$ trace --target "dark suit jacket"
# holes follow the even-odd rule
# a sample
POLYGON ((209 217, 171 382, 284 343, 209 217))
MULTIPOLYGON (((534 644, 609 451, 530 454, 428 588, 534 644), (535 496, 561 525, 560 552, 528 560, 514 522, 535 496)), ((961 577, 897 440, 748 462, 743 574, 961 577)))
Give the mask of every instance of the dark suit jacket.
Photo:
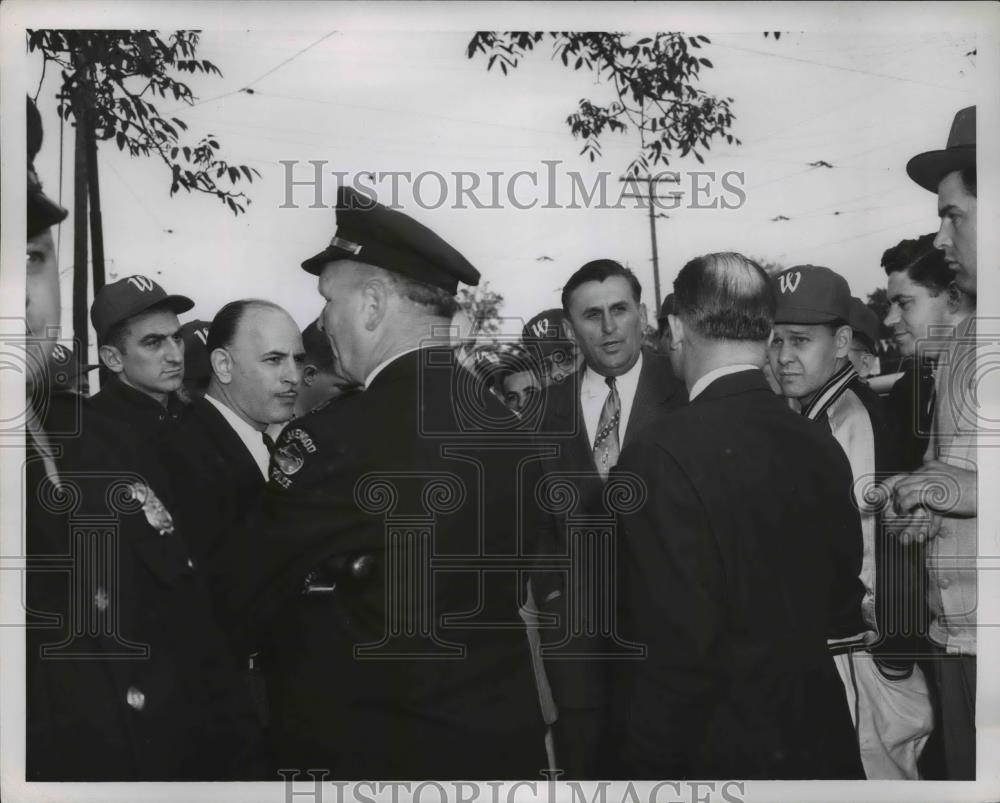
MULTIPOLYGON (((600 586, 583 588, 577 583, 570 589, 566 572, 549 572, 533 576, 534 600, 543 614, 556 617, 558 622, 541 628, 546 672, 561 713, 566 717, 570 709, 598 711, 603 707, 607 690, 608 659, 596 656, 608 653, 607 633, 600 633, 601 609, 591 597, 604 593, 600 586)), ((614 511, 605 499, 605 484, 595 467, 590 439, 583 418, 580 397, 580 373, 546 391, 538 441, 555 449, 556 455, 535 465, 535 480, 543 496, 548 495, 546 483, 563 478, 573 485, 575 503, 558 512, 535 510, 533 525, 547 555, 568 555, 571 550, 567 540, 568 529, 595 519, 613 521, 614 511)), ((636 441, 638 434, 686 402, 687 392, 663 356, 644 349, 641 372, 627 427, 622 438, 622 449, 636 441)))
POLYGON ((189 518, 197 538, 191 547, 205 560, 214 560, 220 550, 227 547, 226 538, 239 536, 239 531, 252 516, 262 496, 266 481, 257 464, 241 439, 214 405, 202 397, 193 400, 175 432, 170 448, 174 485, 183 489, 184 512, 189 518))
POLYGON ((519 620, 518 572, 502 568, 486 571, 486 563, 517 552, 514 491, 517 460, 482 445, 489 433, 464 407, 469 375, 458 366, 450 349, 432 348, 415 351, 390 362, 366 390, 290 423, 278 440, 265 497, 259 556, 271 579, 262 613, 268 636, 263 658, 270 696, 272 730, 279 766, 328 768, 337 778, 533 778, 545 765, 544 734, 523 623, 519 620), (425 560, 442 562, 431 571, 425 560))
POLYGON ((248 547, 247 529, 258 516, 266 481, 257 464, 236 432, 212 403, 203 398, 196 398, 189 404, 164 451, 177 501, 176 509, 192 551, 206 578, 217 609, 232 641, 234 651, 245 669, 245 656, 252 651, 247 632, 248 624, 243 610, 233 610, 232 605, 248 547))
POLYGON ((617 468, 641 475, 649 485, 646 501, 620 518, 619 557, 623 636, 648 648, 645 659, 616 663, 609 745, 620 760, 611 773, 630 778, 864 778, 844 690, 827 649, 826 639, 859 631, 862 587, 858 577, 862 551, 860 520, 850 498, 851 472, 847 459, 829 432, 789 410, 758 371, 746 371, 716 379, 693 401, 625 448, 617 468))
POLYGON ((126 485, 146 484, 172 515, 161 488, 151 484, 143 469, 148 444, 133 442, 123 424, 85 407, 81 432, 52 444, 63 451, 58 465, 64 491, 45 490, 48 482, 29 449, 26 496, 29 565, 28 598, 33 626, 27 631, 27 779, 39 781, 140 781, 252 779, 263 770, 262 736, 250 695, 238 671, 212 607, 201 568, 192 558, 177 518, 169 529, 153 506, 141 508, 126 485))

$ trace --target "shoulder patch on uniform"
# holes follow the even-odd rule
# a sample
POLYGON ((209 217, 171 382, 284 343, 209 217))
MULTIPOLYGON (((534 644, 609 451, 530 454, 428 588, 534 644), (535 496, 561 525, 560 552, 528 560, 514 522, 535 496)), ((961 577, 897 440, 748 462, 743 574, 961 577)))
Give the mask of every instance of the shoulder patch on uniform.
POLYGON ((317 449, 315 442, 311 436, 306 431, 299 427, 291 427, 285 431, 285 440, 291 445, 295 445, 291 442, 296 442, 302 446, 308 454, 312 454, 316 453, 317 449))
POLYGON ((299 471, 304 464, 304 458, 297 444, 293 442, 291 442, 276 449, 272 456, 272 460, 277 467, 284 475, 289 476, 293 475, 299 471))

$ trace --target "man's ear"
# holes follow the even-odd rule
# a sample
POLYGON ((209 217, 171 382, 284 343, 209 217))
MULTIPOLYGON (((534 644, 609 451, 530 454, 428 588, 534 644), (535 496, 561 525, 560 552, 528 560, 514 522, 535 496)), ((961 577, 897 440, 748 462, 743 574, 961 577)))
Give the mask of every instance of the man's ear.
POLYGON ((836 355, 838 358, 847 356, 853 339, 853 329, 848 325, 843 325, 838 327, 834 335, 836 347, 836 355))
POLYGON ((373 277, 364 282, 360 291, 360 301, 365 330, 372 331, 376 330, 387 316, 391 296, 391 292, 385 281, 377 277, 373 277))
POLYGON ((968 297, 958 286, 954 281, 948 287, 946 291, 947 297, 947 306, 950 313, 955 314, 961 312, 967 306, 968 297))
POLYGON ((668 326, 671 334, 671 341, 670 350, 675 351, 682 345, 685 335, 683 322, 679 317, 673 314, 668 314, 667 319, 668 326))
POLYGON ((110 345, 104 345, 99 347, 99 357, 101 361, 108 370, 116 374, 120 374, 123 370, 123 363, 121 353, 117 347, 110 345))
POLYGON ((317 369, 313 364, 308 364, 303 368, 302 377, 302 383, 307 386, 311 387, 318 373, 317 369))
POLYGON ((232 381, 233 363, 232 356, 228 349, 220 347, 213 350, 210 355, 210 361, 213 373, 220 383, 224 384, 228 384, 232 381))

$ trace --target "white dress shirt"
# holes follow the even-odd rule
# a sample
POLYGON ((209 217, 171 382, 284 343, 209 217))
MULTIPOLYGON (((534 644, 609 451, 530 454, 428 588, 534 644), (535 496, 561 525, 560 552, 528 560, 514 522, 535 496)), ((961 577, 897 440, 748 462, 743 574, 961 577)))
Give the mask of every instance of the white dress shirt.
MULTIPOLYGON (((607 378, 584 366, 580 390, 580 398, 583 416, 587 430, 589 442, 593 447, 602 409, 610 391, 605 379, 607 378)), ((623 446, 624 438, 635 397, 642 366, 643 357, 640 351, 639 358, 631 369, 626 373, 616 377, 616 386, 621 404, 621 410, 619 422, 619 444, 623 446)))
POLYGON ((263 440, 263 432, 256 429, 239 416, 229 407, 218 399, 207 394, 203 397, 216 407, 244 444, 258 466, 263 476, 267 480, 270 455, 268 449, 263 440))

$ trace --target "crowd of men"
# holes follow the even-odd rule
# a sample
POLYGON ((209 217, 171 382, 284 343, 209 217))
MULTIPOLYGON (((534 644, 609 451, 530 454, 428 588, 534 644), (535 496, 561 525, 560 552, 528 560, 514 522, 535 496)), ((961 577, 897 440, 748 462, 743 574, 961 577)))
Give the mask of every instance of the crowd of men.
MULTIPOLYGON (((975 777, 976 474, 972 396, 977 265, 975 107, 957 113, 946 148, 917 155, 906 166, 911 179, 937 196, 940 230, 888 248, 882 261, 892 308, 885 320, 909 366, 885 399, 871 389, 880 323, 831 268, 802 264, 771 276, 739 252, 710 253, 684 263, 658 311, 658 337, 646 337, 642 287, 633 272, 609 257, 590 261, 566 277, 560 305, 529 320, 518 343, 484 349, 453 338, 458 284, 477 285, 480 273, 454 247, 408 216, 340 188, 335 236, 301 267, 317 277, 317 320, 301 331, 287 311, 265 299, 234 299, 209 320, 179 321, 195 304, 140 274, 100 287, 89 310, 100 350, 101 391, 88 398, 59 390, 52 348, 61 304, 51 229, 68 214, 45 195, 31 165, 43 138, 37 112, 29 101, 27 294, 29 419, 27 425, 27 780, 278 780, 278 769, 326 769, 330 779, 518 779, 557 767, 565 778, 966 779, 975 777)), ((63 369, 62 380, 96 367, 63 369)))

